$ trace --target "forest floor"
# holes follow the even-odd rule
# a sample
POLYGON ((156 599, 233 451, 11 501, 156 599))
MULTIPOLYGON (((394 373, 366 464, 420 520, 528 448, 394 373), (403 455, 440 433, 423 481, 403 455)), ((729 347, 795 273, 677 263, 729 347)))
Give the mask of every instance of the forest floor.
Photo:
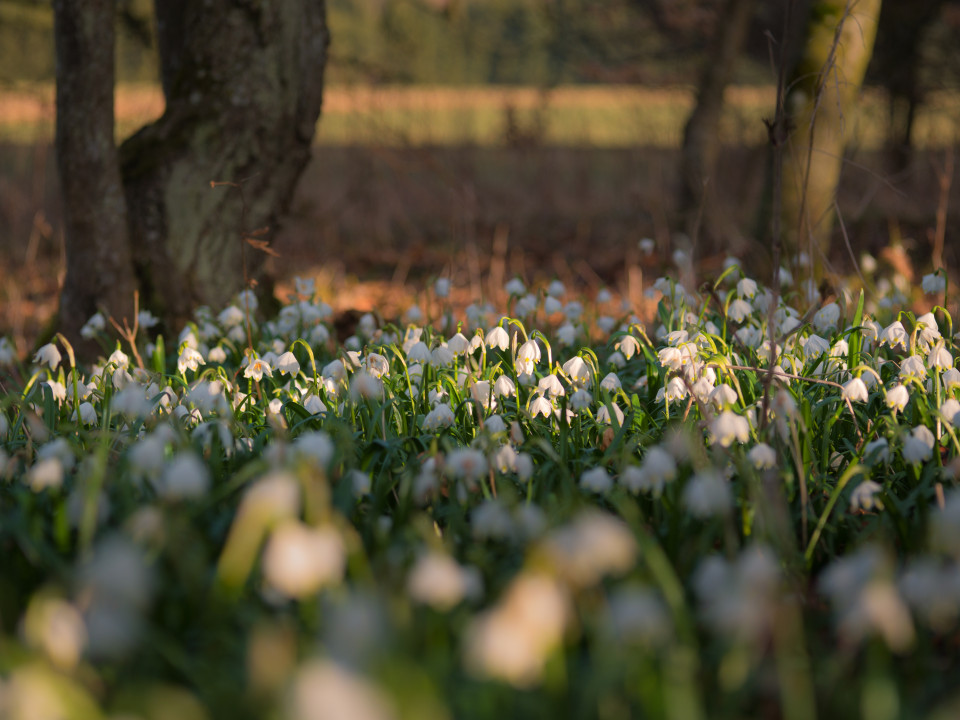
MULTIPOLYGON (((452 279, 457 301, 498 300, 505 281, 517 275, 529 282, 557 277, 587 296, 604 285, 639 308, 643 289, 652 283, 677 247, 693 249, 702 278, 717 272, 727 254, 756 259, 767 255, 764 239, 754 228, 767 184, 767 147, 747 142, 726 146, 721 157, 722 181, 713 185, 713 202, 694 241, 678 237, 675 211, 678 155, 674 141, 662 136, 686 100, 660 92, 660 116, 648 111, 650 142, 641 146, 551 144, 543 125, 537 125, 538 94, 530 92, 420 92, 394 96, 328 95, 325 122, 335 124, 388 104, 391 112, 443 112, 476 106, 497 113, 499 138, 467 144, 424 144, 421 138, 401 138, 380 127, 382 143, 370 144, 327 144, 319 143, 298 187, 289 214, 272 238, 278 256, 267 261, 281 297, 295 274, 315 278, 325 299, 337 310, 377 310, 386 317, 396 316, 419 298, 432 279, 442 275, 452 279), (637 247, 644 236, 656 240, 657 253, 646 258, 637 247), (671 96, 674 110, 663 110, 671 96)), ((0 301, 0 335, 8 335, 25 355, 53 314, 65 264, 54 158, 46 128, 31 115, 45 95, 35 102, 4 103, 5 112, 17 111, 20 124, 33 122, 33 141, 6 134, 0 144, 0 301)), ((857 148, 848 157, 838 201, 846 237, 839 233, 832 256, 838 270, 849 272, 864 251, 880 257, 892 243, 904 250, 889 256, 899 272, 928 272, 934 228, 942 221, 947 232, 946 265, 955 272, 960 264, 960 250, 949 240, 957 236, 960 184, 949 150, 918 150, 908 168, 892 174, 879 151, 857 148)), ((123 125, 158 113, 156 91, 118 93, 118 109, 123 125)), ((596 116, 638 100, 632 94, 589 92, 596 116)), ((744 123, 760 110, 761 92, 738 99, 739 116, 744 123)), ((551 100, 553 111, 571 106, 573 99, 560 95, 551 100)), ((740 140, 749 139, 751 130, 740 128, 740 140)), ((414 115, 402 120, 416 127, 414 115)))

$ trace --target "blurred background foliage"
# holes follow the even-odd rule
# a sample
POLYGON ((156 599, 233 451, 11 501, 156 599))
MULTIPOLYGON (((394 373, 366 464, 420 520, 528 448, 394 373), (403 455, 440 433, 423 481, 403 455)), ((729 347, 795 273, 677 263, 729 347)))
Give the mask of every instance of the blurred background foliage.
MULTIPOLYGON (((327 0, 333 42, 326 77, 329 84, 519 85, 618 84, 673 85, 695 83, 704 51, 721 20, 721 0, 327 0)), ((917 42, 923 90, 930 91, 960 87, 960 3, 941 0, 887 3, 884 11, 890 20, 881 29, 870 77, 873 84, 884 84, 897 68, 905 66, 905 44, 917 42), (925 18, 918 39, 910 37, 910 22, 925 18)), ((53 82, 52 10, 47 0, 0 0, 0 82, 53 82)), ((125 83, 155 83, 157 74, 151 0, 124 0, 118 4, 118 81, 125 83)), ((785 3, 760 3, 748 46, 737 67, 734 84, 770 84, 773 80, 765 29, 779 35, 785 3)))

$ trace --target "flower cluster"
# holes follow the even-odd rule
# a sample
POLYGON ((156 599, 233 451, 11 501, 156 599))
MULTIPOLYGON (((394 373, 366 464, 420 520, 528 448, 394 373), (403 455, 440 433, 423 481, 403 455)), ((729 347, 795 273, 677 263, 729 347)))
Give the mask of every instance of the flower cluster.
MULTIPOLYGON (((367 313, 343 344, 335 341, 331 309, 303 279, 275 318, 264 318, 248 290, 221 312, 202 307, 173 342, 157 336, 132 348, 110 343, 103 315, 92 316, 81 334, 104 343, 106 360, 81 368, 63 338, 44 346, 25 364, 0 340, 0 542, 7 564, 0 648, 9 679, 0 680, 0 714, 18 717, 47 701, 50 716, 81 717, 79 707, 151 716, 150 703, 208 710, 215 717, 255 712, 278 717, 488 717, 507 702, 536 701, 562 715, 575 706, 656 713, 666 707, 743 709, 734 698, 789 702, 801 685, 839 714, 862 706, 833 691, 859 684, 859 665, 840 656, 829 674, 813 669, 809 653, 856 652, 869 642, 885 693, 928 688, 904 704, 929 702, 938 687, 900 657, 922 646, 931 665, 947 662, 960 617, 960 374, 952 318, 942 305, 919 315, 845 292, 826 304, 783 272, 776 292, 748 277, 734 263, 700 295, 665 277, 653 283, 658 313, 647 324, 601 289, 591 301, 571 297, 560 281, 534 292, 517 278, 507 283, 504 313, 477 302, 458 320, 448 304, 453 283, 442 277, 425 300, 441 325, 428 326, 418 305, 393 324, 367 313)), ((922 286, 934 294, 948 291, 938 274, 922 286)))

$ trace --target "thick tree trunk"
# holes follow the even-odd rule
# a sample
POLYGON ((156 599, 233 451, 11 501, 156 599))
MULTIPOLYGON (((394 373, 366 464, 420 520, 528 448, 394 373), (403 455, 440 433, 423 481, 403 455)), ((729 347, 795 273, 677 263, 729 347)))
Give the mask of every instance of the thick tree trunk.
POLYGON ((169 323, 183 322, 198 303, 221 308, 247 281, 257 279, 263 255, 245 244, 243 238, 263 227, 275 228, 280 214, 288 207, 295 183, 308 159, 322 100, 322 77, 328 41, 324 0, 206 0, 155 0, 166 109, 162 117, 126 141, 121 148, 121 165, 129 212, 129 227, 136 268, 144 295, 169 323), (236 183, 232 186, 210 187, 213 182, 236 183))
POLYGON ((881 0, 815 0, 811 5, 806 44, 787 99, 793 128, 783 170, 783 225, 787 248, 808 250, 814 256, 828 252, 834 219, 835 196, 840 177, 845 147, 854 130, 857 99, 872 52, 877 28, 881 0))
POLYGON ((732 78, 735 65, 743 47, 755 6, 755 0, 726 0, 719 16, 719 26, 706 59, 698 87, 696 104, 685 126, 681 158, 681 177, 680 212, 687 233, 695 241, 704 220, 711 217, 709 206, 712 187, 716 184, 715 175, 717 157, 720 149, 719 127, 725 89, 732 78))
POLYGON ((67 336, 76 346, 83 346, 78 329, 99 309, 121 322, 126 317, 132 324, 135 286, 127 237, 127 219, 114 136, 114 0, 56 0, 54 4, 57 90, 56 99, 56 147, 64 213, 64 228, 66 240, 66 273, 59 306, 59 321, 67 336))

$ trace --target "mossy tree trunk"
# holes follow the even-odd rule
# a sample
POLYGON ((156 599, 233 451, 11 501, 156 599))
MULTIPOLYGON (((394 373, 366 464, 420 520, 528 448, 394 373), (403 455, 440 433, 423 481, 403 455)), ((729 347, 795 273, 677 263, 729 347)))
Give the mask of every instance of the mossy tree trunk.
MULTIPOLYGON (((117 162, 115 152, 104 149, 105 162, 122 182, 123 192, 111 216, 107 208, 100 209, 89 232, 67 237, 68 249, 78 247, 81 254, 102 246, 97 229, 124 215, 124 196, 133 281, 127 287, 141 289, 142 304, 160 314, 171 329, 186 320, 196 305, 223 306, 245 283, 259 277, 264 255, 243 242, 262 227, 273 231, 292 198, 294 186, 307 162, 322 101, 322 77, 329 40, 324 0, 155 0, 165 113, 122 144, 117 162)), ((98 40, 111 54, 113 18, 100 15, 95 22, 98 40)), ((78 72, 69 68, 57 81, 64 89, 76 87, 78 72)), ((112 96, 112 75, 99 77, 112 96)), ((75 333, 79 326, 63 317, 63 327, 75 333)), ((97 303, 107 305, 103 293, 91 292, 97 303)), ((108 120, 103 112, 94 123, 101 127, 108 120)), ((112 9, 113 0, 94 0, 112 9)), ((94 3, 62 3, 86 7, 94 3)), ((112 146, 112 104, 109 131, 112 146)), ((256 238, 269 241, 269 232, 256 238)))
POLYGON ((794 73, 786 103, 792 129, 783 167, 782 217, 786 246, 790 251, 805 250, 814 257, 828 253, 835 216, 835 200, 841 173, 845 148, 854 131, 857 101, 865 73, 872 54, 882 0, 814 0, 811 5, 805 44, 801 59, 794 73))
POLYGON ((57 92, 56 97, 56 145, 63 207, 66 244, 66 273, 60 299, 59 322, 75 345, 82 345, 78 329, 100 308, 119 320, 133 320, 133 296, 135 287, 128 236, 127 219, 114 135, 114 0, 55 0, 54 5, 57 92))
POLYGON ((706 57, 697 90, 696 104, 685 126, 681 156, 681 185, 679 207, 685 230, 694 240, 712 217, 710 201, 714 194, 717 157, 721 146, 719 132, 725 90, 732 78, 737 59, 742 51, 757 0, 726 0, 719 14, 719 24, 706 57))

